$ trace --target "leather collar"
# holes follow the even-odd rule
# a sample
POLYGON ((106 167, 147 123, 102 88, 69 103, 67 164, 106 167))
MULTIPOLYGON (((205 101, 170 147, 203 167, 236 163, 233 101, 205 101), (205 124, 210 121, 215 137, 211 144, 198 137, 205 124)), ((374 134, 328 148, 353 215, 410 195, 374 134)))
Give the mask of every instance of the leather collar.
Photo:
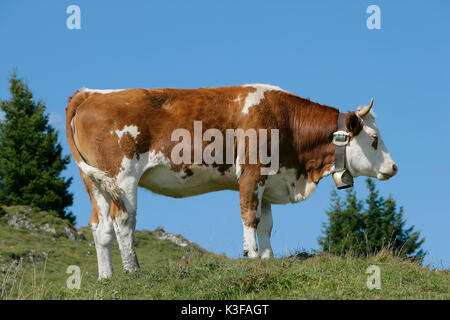
POLYGON ((338 189, 343 189, 348 188, 353 186, 353 178, 349 172, 346 167, 346 147, 350 140, 350 134, 347 132, 345 122, 346 114, 342 113, 339 113, 337 131, 333 133, 333 144, 335 144, 335 169, 333 174, 333 178, 338 189))

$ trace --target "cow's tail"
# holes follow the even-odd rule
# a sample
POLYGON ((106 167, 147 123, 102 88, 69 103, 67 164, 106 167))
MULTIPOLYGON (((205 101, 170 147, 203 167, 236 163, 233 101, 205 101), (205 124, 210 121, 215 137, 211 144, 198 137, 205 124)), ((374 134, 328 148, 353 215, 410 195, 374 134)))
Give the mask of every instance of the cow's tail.
POLYGON ((111 177, 105 172, 88 164, 88 160, 84 158, 77 146, 74 137, 76 133, 75 119, 78 106, 82 104, 86 99, 88 97, 89 93, 82 90, 77 90, 69 99, 69 103, 66 109, 66 135, 69 146, 73 156, 80 170, 92 180, 96 187, 105 192, 116 202, 121 202, 120 197, 121 192, 118 186, 115 178, 111 177))

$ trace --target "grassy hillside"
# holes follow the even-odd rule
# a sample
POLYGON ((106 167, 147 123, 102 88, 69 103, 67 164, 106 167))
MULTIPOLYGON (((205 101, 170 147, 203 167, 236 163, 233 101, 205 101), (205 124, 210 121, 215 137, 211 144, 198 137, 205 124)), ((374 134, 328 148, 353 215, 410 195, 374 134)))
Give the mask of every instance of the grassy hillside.
POLYGON ((137 251, 142 270, 131 274, 123 274, 120 264, 120 256, 116 242, 113 249, 114 277, 108 280, 97 282, 97 267, 96 254, 91 233, 88 228, 72 229, 63 221, 44 212, 34 212, 28 207, 4 207, 7 214, 0 217, 0 299, 450 299, 450 271, 429 270, 417 264, 394 257, 386 252, 365 259, 350 257, 336 257, 323 254, 305 258, 297 256, 268 260, 231 259, 211 253, 190 242, 184 248, 168 240, 160 239, 165 233, 161 230, 137 232, 136 241, 137 251), (66 281, 69 276, 66 272, 68 265, 79 265, 82 274, 81 289, 67 289, 66 281), (381 289, 369 290, 366 285, 367 278, 366 269, 371 265, 378 265, 381 271, 381 289))

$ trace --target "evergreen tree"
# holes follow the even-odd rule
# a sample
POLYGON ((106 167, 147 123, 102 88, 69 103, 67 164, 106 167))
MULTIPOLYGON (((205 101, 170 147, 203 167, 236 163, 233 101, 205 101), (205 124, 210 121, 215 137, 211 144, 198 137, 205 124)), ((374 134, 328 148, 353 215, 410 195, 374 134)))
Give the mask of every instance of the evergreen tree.
POLYGON ((420 248, 425 239, 419 239, 420 235, 419 232, 413 232, 413 226, 405 230, 405 222, 403 218, 403 206, 397 212, 396 203, 392 196, 385 200, 380 195, 372 179, 366 180, 369 193, 367 200, 366 198, 367 209, 362 216, 367 247, 366 252, 376 253, 385 248, 391 249, 396 253, 400 255, 414 255, 418 258, 423 258, 425 253, 420 248))
POLYGON ((45 113, 45 104, 41 101, 32 101, 33 96, 24 81, 18 78, 14 70, 10 81, 10 88, 11 98, 0 102, 0 108, 4 114, 4 120, 0 122, 0 203, 8 205, 28 205, 51 213, 74 222, 76 217, 65 209, 72 204, 73 197, 68 190, 73 178, 65 179, 59 175, 65 169, 70 160, 70 156, 62 156, 62 148, 57 140, 58 132, 48 122, 48 117, 45 113))
POLYGON ((322 250, 336 254, 351 253, 361 255, 375 254, 385 248, 392 250, 395 254, 403 256, 413 256, 421 260, 425 254, 420 248, 424 241, 420 236, 419 232, 414 232, 412 227, 405 229, 402 206, 397 212, 395 200, 390 196, 387 200, 380 196, 375 184, 371 179, 366 179, 369 194, 365 202, 366 208, 364 209, 362 201, 357 200, 356 193, 350 189, 347 190, 345 202, 341 200, 334 190, 331 196, 332 206, 326 213, 329 217, 329 223, 324 225, 323 236, 318 240, 322 250))
POLYGON ((345 202, 342 201, 335 190, 332 191, 331 198, 332 205, 330 209, 325 212, 329 217, 329 225, 324 224, 324 236, 319 238, 319 243, 322 248, 322 250, 336 254, 340 254, 352 252, 359 253, 363 244, 361 234, 362 223, 361 218, 362 202, 357 200, 356 193, 353 189, 346 189, 346 195, 345 202))

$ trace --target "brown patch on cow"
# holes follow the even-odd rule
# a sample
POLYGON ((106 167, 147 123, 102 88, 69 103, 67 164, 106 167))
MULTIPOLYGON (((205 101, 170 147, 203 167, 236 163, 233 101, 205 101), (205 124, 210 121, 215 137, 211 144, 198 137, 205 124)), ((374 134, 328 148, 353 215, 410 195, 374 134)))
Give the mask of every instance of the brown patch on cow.
MULTIPOLYGON (((217 170, 222 176, 225 175, 226 171, 227 171, 233 166, 230 164, 218 164, 214 162, 212 165, 212 167, 217 169, 217 170)), ((225 154, 224 155, 225 157, 225 154)))
POLYGON ((376 134, 369 134, 369 135, 373 140, 372 144, 370 145, 376 150, 377 150, 378 144, 378 135, 376 134))
POLYGON ((110 212, 110 216, 113 221, 118 218, 122 216, 126 211, 126 210, 123 205, 117 203, 113 201, 111 203, 110 212))
MULTIPOLYGON (((334 162, 334 156, 335 148, 332 142, 332 135, 337 129, 337 120, 339 113, 337 109, 327 106, 319 104, 295 95, 286 93, 280 96, 277 104, 280 108, 280 113, 285 112, 285 116, 278 120, 283 124, 284 132, 280 131, 280 167, 293 168, 297 169, 297 174, 298 178, 302 175, 306 176, 309 182, 313 182, 318 183, 323 176, 324 172, 328 170, 334 162), (289 154, 293 156, 286 156, 289 154)), ((269 92, 268 97, 272 96, 269 92)))
POLYGON ((98 224, 99 222, 100 208, 99 208, 95 198, 93 195, 93 191, 94 185, 91 179, 88 177, 79 169, 81 178, 85 186, 87 192, 90 198, 92 210, 91 218, 88 224, 89 228, 93 226, 93 224, 98 224))
POLYGON ((193 173, 191 169, 186 167, 183 170, 183 171, 185 174, 186 175, 182 176, 183 179, 189 177, 193 175, 193 173))
POLYGON ((347 129, 351 135, 351 139, 359 134, 363 128, 364 124, 359 116, 357 116, 355 112, 351 112, 347 114, 345 122, 346 124, 347 129))

